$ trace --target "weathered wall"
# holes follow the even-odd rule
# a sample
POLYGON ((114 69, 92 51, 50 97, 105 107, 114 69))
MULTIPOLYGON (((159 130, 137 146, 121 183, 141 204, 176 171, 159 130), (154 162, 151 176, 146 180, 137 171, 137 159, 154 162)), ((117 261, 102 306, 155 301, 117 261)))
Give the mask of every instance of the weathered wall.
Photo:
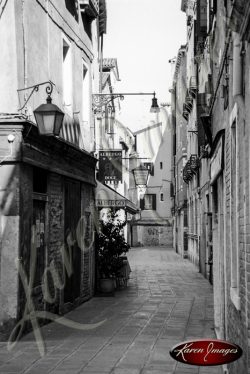
POLYGON ((172 225, 169 224, 168 226, 166 225, 142 225, 134 226, 133 233, 133 246, 150 246, 148 247, 157 246, 165 246, 172 247, 173 245, 173 236, 172 225), (136 226, 136 231, 135 229, 136 226))
MULTIPOLYGON (((249 219, 249 129, 250 115, 248 102, 250 98, 249 81, 249 68, 250 58, 249 43, 245 44, 246 49, 245 54, 240 55, 240 42, 238 42, 239 49, 238 54, 242 60, 237 68, 235 64, 238 59, 233 50, 233 41, 235 36, 233 33, 228 47, 227 62, 222 79, 225 79, 225 73, 227 68, 229 73, 228 88, 228 107, 221 98, 222 86, 219 87, 218 95, 213 112, 213 138, 222 127, 225 127, 224 175, 224 186, 222 191, 221 179, 217 181, 217 195, 219 208, 217 213, 213 208, 213 225, 215 230, 213 234, 214 258, 215 311, 215 323, 221 334, 227 339, 241 346, 244 353, 242 358, 227 366, 230 374, 250 372, 249 357, 249 302, 250 298, 249 287, 250 254, 249 219), (236 130, 237 144, 236 161, 237 167, 233 167, 232 146, 232 127, 234 118, 236 118, 236 130), (238 271, 238 281, 237 288, 232 279, 232 272, 238 271), (232 191, 235 175, 237 175, 236 189, 234 193, 232 191), (243 79, 243 86, 237 78, 243 79), (224 239, 220 236, 224 230, 224 239), (236 86, 239 91, 234 91, 236 86), (222 226, 224 217, 224 229, 222 226), (225 315, 223 310, 225 307, 225 315)), ((213 62, 215 68, 217 62, 222 63, 222 57, 225 46, 225 8, 223 15, 224 2, 220 0, 218 10, 219 16, 216 31, 218 39, 214 45, 214 54, 216 58, 213 62)))
POLYGON ((0 335, 7 322, 11 328, 11 326, 17 315, 17 310, 18 276, 16 262, 15 262, 19 256, 19 245, 20 235, 19 231, 20 219, 20 197, 19 193, 20 167, 17 165, 5 165, 0 168, 0 251, 0 299, 1 303, 0 314, 0 335))
MULTIPOLYGON (((84 30, 80 14, 79 23, 75 20, 65 6, 65 2, 56 0, 49 2, 28 0, 24 1, 8 2, 1 15, 1 23, 0 30, 5 39, 0 59, 2 69, 0 73, 2 84, 0 90, 0 112, 5 113, 17 113, 32 90, 23 91, 18 93, 16 89, 22 89, 37 84, 51 80, 55 85, 52 95, 53 103, 59 106, 66 113, 61 136, 87 150, 92 152, 93 148, 92 130, 93 120, 90 110, 87 117, 83 112, 86 107, 90 108, 92 85, 96 86, 93 72, 97 72, 97 40, 96 19, 92 24, 93 32, 92 43, 84 30), (63 38, 69 43, 72 63, 72 102, 70 108, 63 100, 63 38), (89 90, 88 95, 83 97, 83 60, 88 67, 89 71, 89 90)), ((40 86, 39 90, 33 94, 27 105, 22 111, 34 122, 33 110, 46 100, 45 86, 40 86)), ((98 75, 95 75, 95 81, 98 81, 98 75)))

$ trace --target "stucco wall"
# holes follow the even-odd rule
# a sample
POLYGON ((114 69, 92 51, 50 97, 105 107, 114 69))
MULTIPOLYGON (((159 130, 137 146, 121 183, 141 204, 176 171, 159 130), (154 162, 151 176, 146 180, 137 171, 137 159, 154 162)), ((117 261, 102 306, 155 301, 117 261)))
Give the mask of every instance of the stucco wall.
POLYGON ((5 165, 0 168, 0 197, 1 195, 0 226, 1 233, 0 238, 0 299, 1 303, 0 314, 0 332, 3 325, 8 321, 15 319, 17 315, 17 308, 18 300, 17 295, 18 275, 16 261, 19 256, 19 231, 20 219, 19 215, 20 207, 19 185, 20 177, 20 170, 19 166, 13 165, 5 165))
POLYGON ((0 112, 5 113, 25 113, 34 122, 33 110, 46 101, 47 94, 45 90, 46 86, 40 86, 39 90, 33 94, 27 105, 22 111, 18 111, 22 106, 31 92, 31 89, 17 93, 17 90, 51 80, 55 84, 52 96, 53 103, 57 105, 65 112, 71 114, 65 116, 64 127, 61 136, 89 151, 93 151, 93 120, 90 109, 88 119, 82 114, 87 106, 91 109, 91 101, 92 85, 96 88, 98 79, 97 68, 97 40, 96 19, 92 24, 93 34, 92 43, 84 30, 80 15, 78 23, 66 8, 64 1, 53 0, 49 2, 42 0, 29 0, 24 2, 18 1, 8 1, 1 16, 0 33, 4 36, 5 40, 0 58, 1 67, 0 76, 2 84, 0 90, 0 112), (70 45, 72 80, 72 106, 64 105, 63 98, 63 38, 70 45), (83 97, 83 61, 89 68, 89 92, 87 96, 83 97))
POLYGON ((173 232, 172 225, 139 225, 133 227, 133 246, 150 246, 148 247, 157 246, 165 246, 172 247, 173 245, 173 232))

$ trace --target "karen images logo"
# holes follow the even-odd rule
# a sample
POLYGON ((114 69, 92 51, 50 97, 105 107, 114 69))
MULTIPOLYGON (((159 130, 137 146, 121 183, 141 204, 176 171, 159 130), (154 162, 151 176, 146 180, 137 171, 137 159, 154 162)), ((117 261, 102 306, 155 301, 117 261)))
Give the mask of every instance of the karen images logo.
POLYGON ((209 340, 205 339, 197 340, 184 342, 174 346, 170 352, 171 357, 180 362, 191 365, 204 366, 213 366, 227 364, 232 362, 240 358, 243 352, 241 348, 237 345, 221 340, 211 339, 209 340))

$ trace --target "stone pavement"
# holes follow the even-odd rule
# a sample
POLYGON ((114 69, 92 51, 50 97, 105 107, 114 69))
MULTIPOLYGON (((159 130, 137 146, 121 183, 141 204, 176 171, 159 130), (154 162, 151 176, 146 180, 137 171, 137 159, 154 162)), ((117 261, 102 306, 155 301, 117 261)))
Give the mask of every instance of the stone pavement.
POLYGON ((5 342, 0 343, 0 373, 42 374, 46 373, 59 374, 74 374, 78 373, 99 374, 198 374, 222 374, 222 367, 197 367, 178 363, 170 357, 169 352, 172 346, 185 340, 214 337, 213 324, 213 313, 212 288, 209 284, 189 261, 181 259, 172 249, 160 248, 133 248, 128 255, 132 270, 130 282, 127 289, 116 291, 115 297, 96 297, 69 313, 64 317, 83 324, 107 320, 101 326, 93 330, 84 331, 72 329, 53 322, 41 328, 44 343, 46 347, 46 353, 44 357, 40 357, 33 333, 26 336, 20 341, 12 351, 8 352, 5 342))

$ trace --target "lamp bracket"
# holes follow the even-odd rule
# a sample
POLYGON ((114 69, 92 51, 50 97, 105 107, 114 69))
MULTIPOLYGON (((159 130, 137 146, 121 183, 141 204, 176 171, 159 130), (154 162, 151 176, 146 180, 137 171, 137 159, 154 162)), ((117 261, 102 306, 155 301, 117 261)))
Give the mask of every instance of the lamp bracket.
POLYGON ((46 90, 46 92, 48 95, 50 97, 53 90, 53 86, 55 86, 55 84, 51 81, 50 80, 45 82, 39 83, 35 85, 20 89, 17 89, 18 93, 19 92, 27 90, 32 89, 28 97, 25 101, 22 107, 17 110, 20 111, 26 106, 34 92, 36 92, 38 91, 40 86, 45 85, 47 85, 46 90))
POLYGON ((105 94, 107 93, 92 94, 92 106, 95 113, 98 112, 100 112, 102 107, 107 105, 114 100, 120 98, 118 99, 124 100, 124 96, 135 95, 137 96, 142 95, 150 95, 154 97, 155 99, 155 92, 151 93, 145 93, 139 92, 141 93, 113 93, 105 94))
POLYGON ((93 94, 92 97, 92 105, 95 112, 100 112, 102 107, 105 106, 106 106, 115 99, 120 98, 118 99, 124 100, 124 96, 121 94, 93 94))

